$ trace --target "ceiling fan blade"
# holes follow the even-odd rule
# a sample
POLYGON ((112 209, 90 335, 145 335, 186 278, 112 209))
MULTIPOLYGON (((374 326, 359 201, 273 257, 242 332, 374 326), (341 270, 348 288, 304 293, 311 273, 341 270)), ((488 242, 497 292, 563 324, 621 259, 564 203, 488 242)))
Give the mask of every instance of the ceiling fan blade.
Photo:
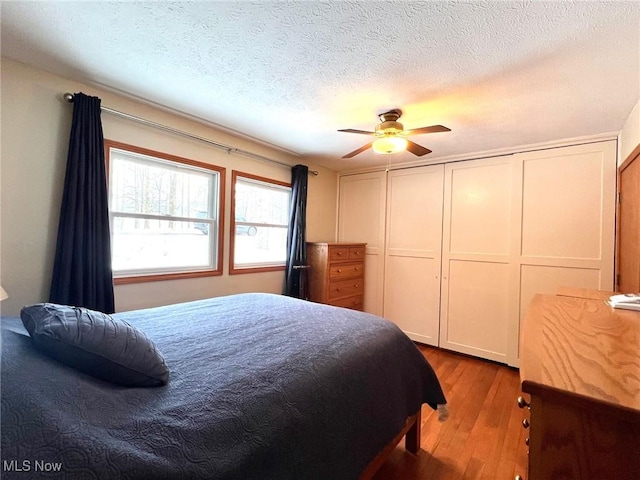
POLYGON ((427 154, 432 152, 431 150, 415 143, 407 140, 407 150, 413 154, 417 156, 423 156, 427 154))
POLYGON ((451 131, 450 129, 444 126, 440 125, 435 125, 431 126, 414 129, 404 131, 407 134, 420 134, 431 133, 444 132, 451 131))
POLYGON ((362 134, 371 135, 375 135, 375 132, 364 131, 360 130, 352 129, 342 129, 337 131, 341 132, 350 133, 362 134))
POLYGON ((371 142, 343 156, 342 158, 350 158, 372 147, 372 142, 371 142))

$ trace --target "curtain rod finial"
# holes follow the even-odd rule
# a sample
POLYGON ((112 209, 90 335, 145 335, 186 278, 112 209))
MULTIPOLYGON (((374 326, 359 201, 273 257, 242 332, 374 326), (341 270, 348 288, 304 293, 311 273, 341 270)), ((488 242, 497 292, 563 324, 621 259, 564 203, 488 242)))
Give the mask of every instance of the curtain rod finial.
POLYGON ((74 97, 75 96, 71 93, 67 93, 69 92, 63 94, 63 99, 68 103, 73 103, 74 97))

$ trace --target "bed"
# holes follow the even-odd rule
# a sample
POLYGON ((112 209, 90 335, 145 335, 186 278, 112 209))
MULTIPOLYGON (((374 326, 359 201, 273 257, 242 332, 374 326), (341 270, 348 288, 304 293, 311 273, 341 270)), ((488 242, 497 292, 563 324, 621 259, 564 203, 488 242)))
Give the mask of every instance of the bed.
POLYGON ((356 479, 370 476, 384 456, 407 431, 413 434, 406 445, 414 451, 419 447, 419 414, 423 403, 435 408, 447 403, 435 373, 414 344, 393 324, 373 315, 277 295, 256 293, 234 295, 112 315, 142 330, 162 354, 170 371, 167 385, 155 388, 128 388, 97 379, 50 358, 35 347, 19 318, 2 318, 1 425, 2 447, 2 478, 50 478, 79 479, 274 479, 356 479))

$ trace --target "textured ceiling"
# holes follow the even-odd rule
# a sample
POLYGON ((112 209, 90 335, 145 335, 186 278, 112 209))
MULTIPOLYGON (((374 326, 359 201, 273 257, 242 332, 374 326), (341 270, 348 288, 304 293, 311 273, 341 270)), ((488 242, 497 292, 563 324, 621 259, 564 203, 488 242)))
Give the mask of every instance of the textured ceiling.
MULTIPOLYGON (((406 129, 441 123, 453 132, 415 136, 411 139, 433 150, 427 160, 620 130, 640 95, 640 2, 432 1, 155 2, 5 2, 1 3, 2 55, 61 75, 114 89, 241 133, 340 170, 385 163, 387 158, 367 152, 345 161, 338 157, 370 141, 366 136, 336 132, 345 128, 373 130, 379 113, 392 108, 401 108, 406 129)), ((394 156, 394 162, 412 161, 417 158, 406 152, 394 156)))

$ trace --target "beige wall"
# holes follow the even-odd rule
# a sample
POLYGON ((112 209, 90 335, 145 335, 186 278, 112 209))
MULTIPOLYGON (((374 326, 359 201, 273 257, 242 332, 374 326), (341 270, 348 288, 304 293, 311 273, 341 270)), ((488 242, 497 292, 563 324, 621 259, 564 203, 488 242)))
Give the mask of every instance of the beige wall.
POLYGON ((640 143, 640 100, 635 106, 624 125, 619 137, 619 164, 623 162, 640 143))
MULTIPOLYGON (((53 75, 3 58, 1 83, 0 238, 0 282, 10 297, 2 303, 3 313, 16 314, 23 305, 48 300, 70 126, 73 107, 62 100, 63 92, 81 92, 102 98, 102 105, 200 136, 291 164, 302 163, 319 172, 318 176, 309 175, 307 226, 307 235, 309 242, 335 239, 337 173, 288 154, 242 138, 236 137, 202 124, 107 91, 53 75)), ((279 165, 228 153, 212 146, 103 113, 103 131, 106 138, 222 166, 227 169, 225 227, 224 276, 116 286, 116 310, 121 311, 247 291, 281 292, 284 279, 283 272, 238 275, 228 276, 228 243, 231 169, 235 169, 284 181, 290 181, 290 170, 279 165)))

